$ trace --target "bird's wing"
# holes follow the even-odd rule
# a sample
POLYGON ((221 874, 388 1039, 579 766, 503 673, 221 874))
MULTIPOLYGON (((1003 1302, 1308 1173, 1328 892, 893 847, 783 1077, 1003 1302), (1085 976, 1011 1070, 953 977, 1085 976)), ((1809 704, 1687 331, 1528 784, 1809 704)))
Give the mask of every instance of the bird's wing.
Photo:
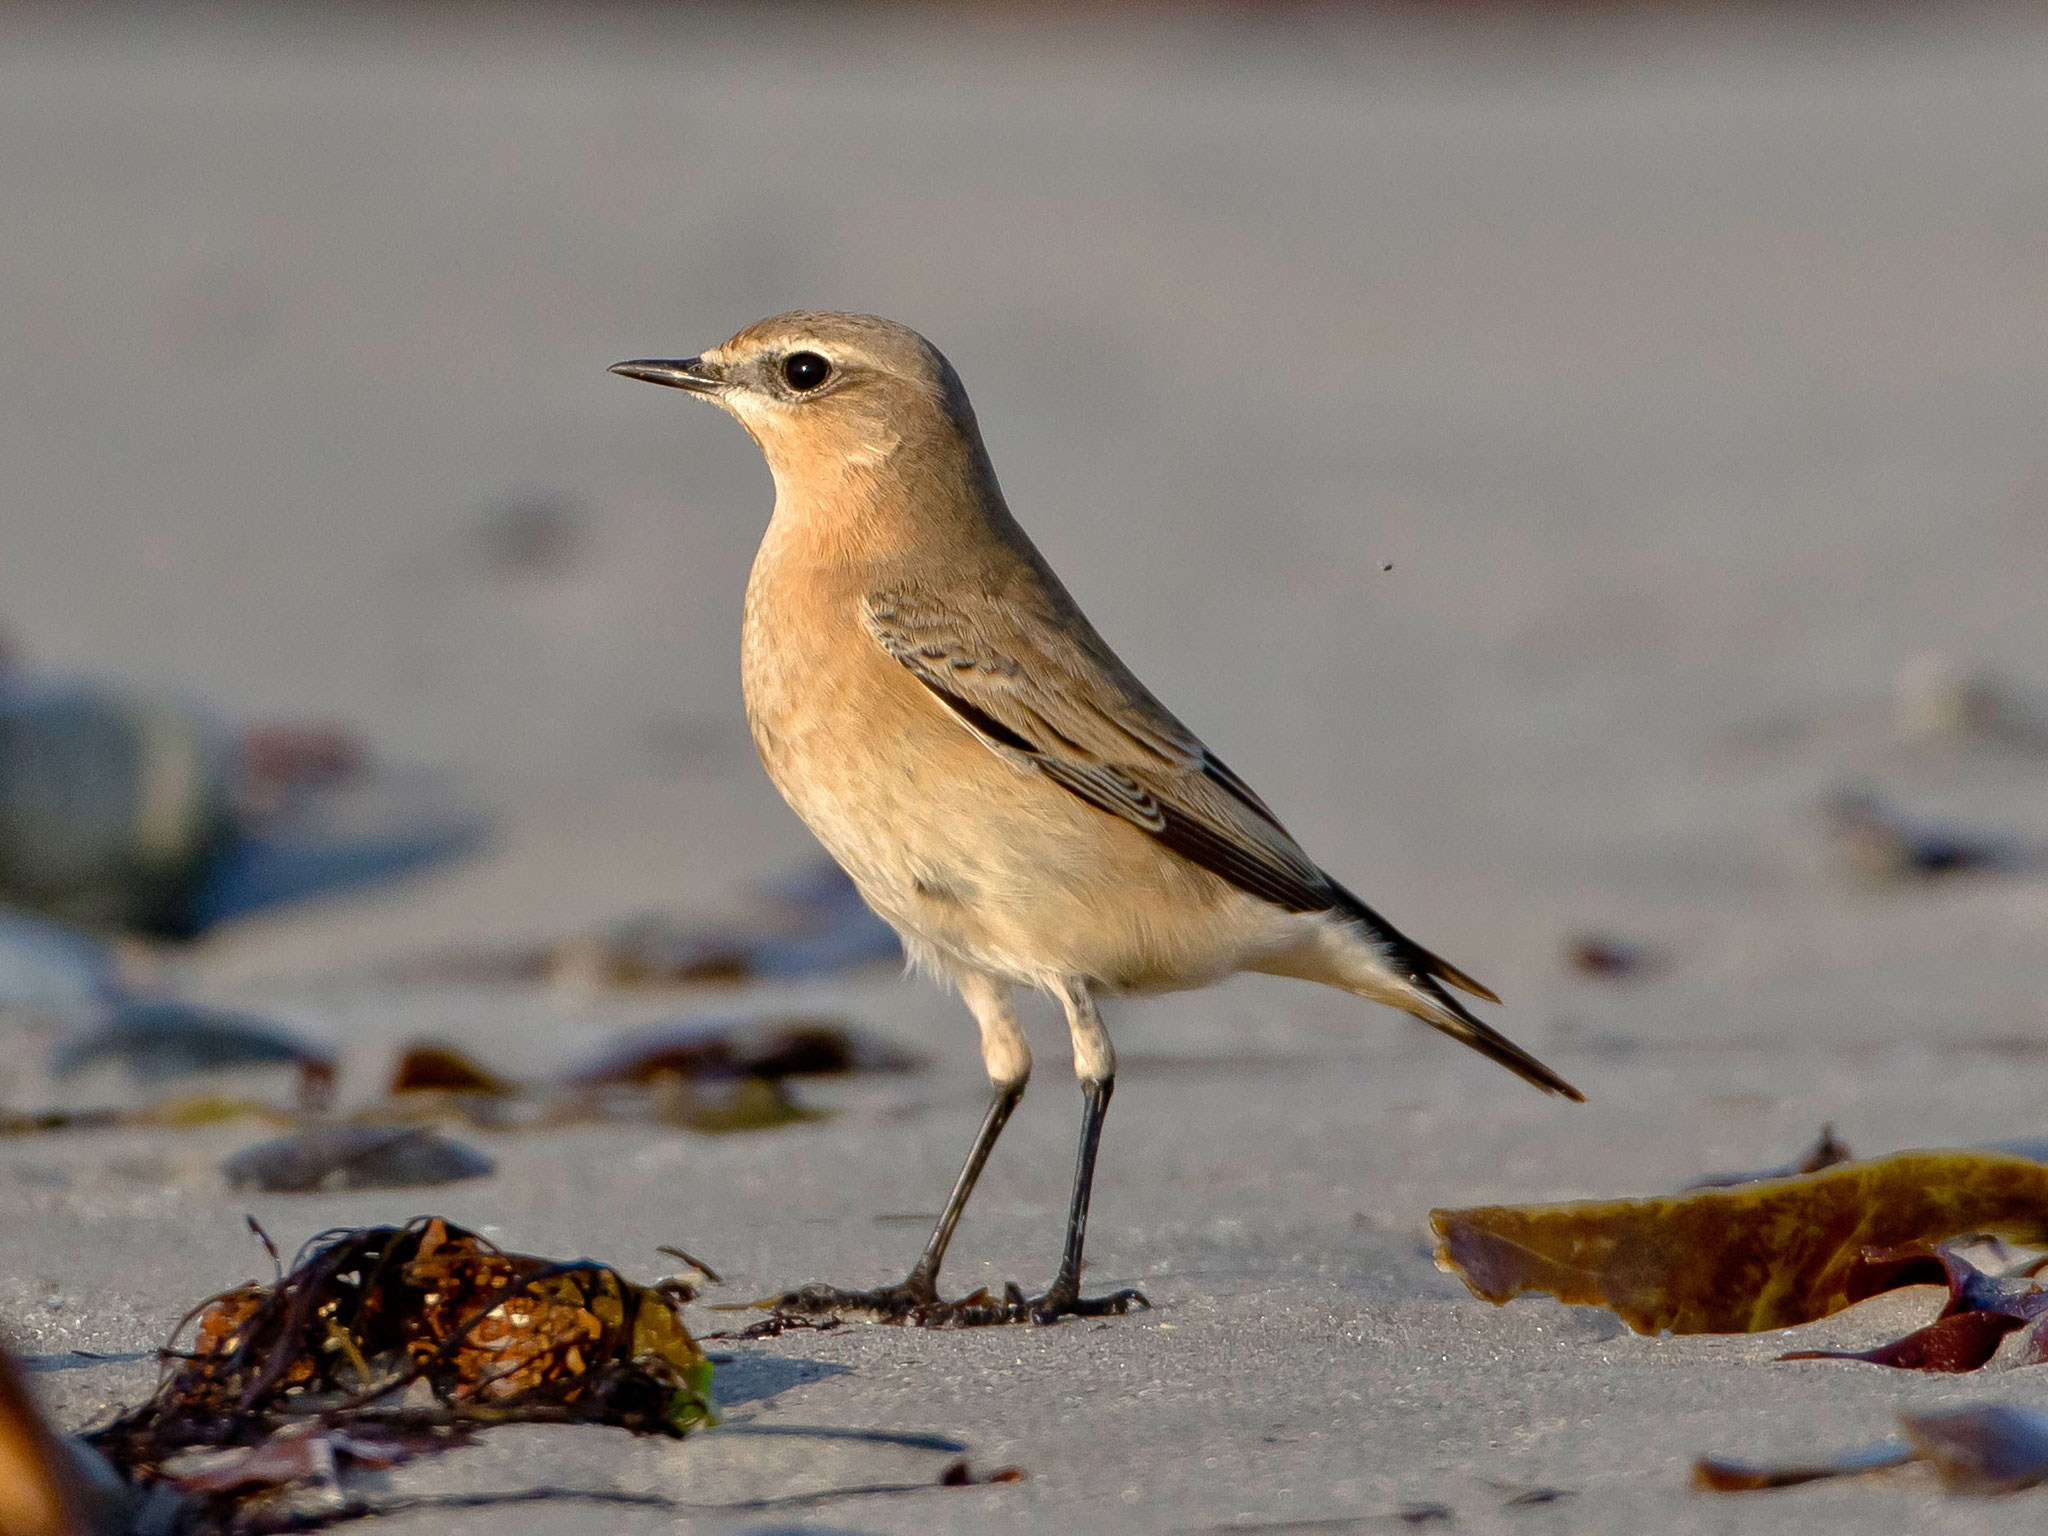
POLYGON ((1048 571, 1038 580, 937 595, 924 587, 898 586, 870 592, 861 607, 872 637, 990 749, 1014 762, 1027 764, 1079 798, 1140 828, 1169 849, 1252 895, 1294 912, 1337 911, 1364 927, 1389 961, 1463 1018, 1470 1017, 1441 993, 1440 980, 1496 1003, 1493 992, 1397 930, 1314 864, 1261 799, 1158 701, 1116 657, 1048 571))
POLYGON ((1341 904, 1339 889, 1306 855, 1263 802, 1137 681, 1089 628, 1069 600, 1040 591, 948 595, 898 588, 869 594, 862 616, 875 639, 988 746, 1014 761, 1024 761, 1082 800, 1130 822, 1181 855, 1241 888, 1292 912, 1324 911, 1341 904))
POLYGON ((1099 637, 1049 572, 1032 571, 1035 579, 938 596, 927 589, 899 586, 870 593, 861 604, 866 625, 876 640, 993 752, 1037 770, 1080 799, 1133 824, 1176 853, 1256 897, 1292 912, 1334 912, 1363 930, 1384 960, 1416 989, 1410 1011, 1544 1089, 1578 1099, 1578 1090, 1471 1013, 1444 989, 1446 983, 1497 1004, 1495 993, 1398 931, 1312 862, 1262 800, 1145 689, 1099 637))

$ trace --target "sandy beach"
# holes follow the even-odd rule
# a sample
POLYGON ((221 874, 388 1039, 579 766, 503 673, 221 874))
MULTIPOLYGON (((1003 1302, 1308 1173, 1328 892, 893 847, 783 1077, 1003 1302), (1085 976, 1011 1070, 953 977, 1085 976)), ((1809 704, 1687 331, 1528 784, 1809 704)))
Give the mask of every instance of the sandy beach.
MULTIPOLYGON (((404 970, 416 959, 564 940, 640 912, 718 920, 817 850, 753 761, 736 674, 741 591, 772 491, 753 445, 718 414, 604 374, 618 358, 690 355, 761 315, 801 305, 887 313, 932 336, 967 380, 1012 507, 1117 649, 1348 886, 1507 1000, 1491 1017, 1588 1093, 1567 1106, 1384 1009, 1276 979, 1115 1006, 1121 1073, 1090 1225, 1090 1287, 1141 1286, 1154 1309, 1101 1323, 943 1334, 860 1326, 715 1347, 725 1427, 675 1443, 593 1428, 517 1428, 388 1474, 392 1489, 621 1488, 703 1503, 698 1513, 556 1503, 393 1517, 391 1531, 1378 1531, 1994 1531, 2039 1521, 2048 1492, 1970 1501, 1912 1473, 1733 1498, 1687 1490, 1695 1455, 1801 1455, 1883 1437, 1900 1408, 1992 1399, 2048 1406, 2048 1369, 1936 1378, 1832 1361, 1774 1363, 1785 1336, 1637 1338, 1606 1314, 1530 1299, 1496 1310, 1430 1262, 1431 1207, 1672 1191, 1703 1172, 1781 1162, 1829 1122, 1859 1154, 2048 1134, 2048 877, 2038 868, 1878 885, 1849 878, 1824 834, 1829 796, 1862 786, 1910 818, 2048 846, 2048 342, 2048 26, 2009 10, 1468 18, 576 7, 367 12, 10 10, 0 21, 1 627, 27 665, 194 697, 225 717, 346 720, 385 763, 440 776, 493 818, 478 854, 385 888, 266 912, 155 959, 167 986, 283 1021, 338 1050, 343 1104, 373 1098, 402 1043, 449 1040, 504 1072, 541 1077, 647 1020, 793 1010, 842 1015, 931 1056, 916 1075, 802 1084, 820 1121, 728 1137, 632 1125, 484 1136, 494 1176, 438 1189, 298 1196, 230 1193, 219 1169, 260 1127, 60 1132, 0 1144, 0 1325, 57 1423, 78 1430, 149 1391, 155 1346, 194 1301, 268 1269, 245 1213, 289 1249, 321 1229, 440 1212, 530 1254, 590 1254, 651 1280, 675 1243, 721 1270, 711 1302, 901 1274, 970 1139, 986 1090, 959 1003, 885 965, 818 979, 644 990, 404 970), (1016 1484, 778 1503, 837 1488, 930 1480, 953 1453, 1027 1472, 1016 1484), (1622 981, 1575 972, 1567 946, 1589 933, 1646 945, 1662 964, 1622 981), (1945 724, 1943 679, 1987 680, 1996 726, 1945 724)), ((947 1285, 1042 1284, 1055 1261, 1079 1105, 1056 1012, 1030 1003, 1039 1072, 961 1230, 947 1285)), ((124 1085, 52 1079, 49 1023, 0 1011, 0 1103, 81 1103, 124 1085)), ((1911 1291, 1801 1330, 1799 1347, 1868 1346, 1933 1314, 1911 1291)))

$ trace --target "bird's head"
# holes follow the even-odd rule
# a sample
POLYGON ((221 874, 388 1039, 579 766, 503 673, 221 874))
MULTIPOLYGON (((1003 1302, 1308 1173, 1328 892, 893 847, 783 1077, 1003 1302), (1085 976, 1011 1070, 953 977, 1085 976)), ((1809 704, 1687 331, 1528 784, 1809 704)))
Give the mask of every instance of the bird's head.
POLYGON ((878 467, 911 447, 920 460, 971 444, 970 457, 979 456, 979 438, 964 390, 953 368, 931 343, 908 327, 867 315, 799 311, 764 319, 698 357, 676 360, 642 359, 615 364, 610 372, 699 394, 735 416, 760 446, 780 486, 835 479, 849 468, 878 467))

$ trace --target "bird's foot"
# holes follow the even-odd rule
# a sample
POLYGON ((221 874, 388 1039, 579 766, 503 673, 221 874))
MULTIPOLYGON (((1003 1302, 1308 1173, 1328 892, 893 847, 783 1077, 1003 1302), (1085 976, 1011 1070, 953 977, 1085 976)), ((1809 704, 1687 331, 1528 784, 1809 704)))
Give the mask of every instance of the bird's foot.
POLYGON ((868 1290, 849 1290, 814 1282, 763 1303, 774 1317, 816 1319, 852 1314, 880 1322, 911 1323, 923 1309, 946 1307, 934 1284, 913 1277, 900 1284, 868 1290))
POLYGON ((933 1285, 912 1280, 899 1285, 860 1292, 812 1283, 767 1302, 771 1318, 797 1322, 857 1315, 879 1322, 926 1328, 970 1328, 1024 1323, 1051 1324, 1064 1317, 1102 1317, 1150 1307, 1149 1300, 1136 1289, 1125 1289, 1100 1297, 1080 1297, 1076 1288, 1056 1283, 1040 1297, 1026 1297, 1014 1283, 1006 1285, 1001 1299, 984 1288, 956 1300, 941 1299, 933 1285))
POLYGON ((1096 1317, 1125 1314, 1134 1308, 1150 1309, 1150 1302, 1139 1290, 1126 1288, 1101 1297, 1080 1297, 1077 1287, 1056 1282, 1043 1295, 1027 1298, 1014 1283, 1006 1285, 1000 1302, 984 1291, 956 1302, 943 1304, 944 1316, 935 1316, 926 1326, 969 1327, 1024 1323, 1050 1325, 1065 1317, 1096 1317))

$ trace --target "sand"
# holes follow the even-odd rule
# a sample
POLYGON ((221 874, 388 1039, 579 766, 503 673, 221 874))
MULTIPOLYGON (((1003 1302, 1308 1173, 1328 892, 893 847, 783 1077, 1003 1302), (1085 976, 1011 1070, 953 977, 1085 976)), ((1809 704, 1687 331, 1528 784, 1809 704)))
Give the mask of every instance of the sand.
MULTIPOLYGON (((969 1137, 984 1091, 958 1004, 889 973, 658 995, 389 980, 387 963, 438 948, 562 936, 647 908, 716 916, 813 847, 751 761, 735 677, 739 595, 770 487, 732 424, 602 372, 619 357, 689 354, 761 314, 801 304, 888 312, 931 334, 967 378, 1013 506, 1115 646, 1350 886, 1503 993, 1502 1024, 1589 1093, 1560 1105, 1424 1030, 1336 995, 1266 980, 1117 1008, 1122 1074, 1097 1191, 1089 1284, 1143 1286, 1156 1309, 1116 1321, 958 1335, 858 1328, 733 1347, 718 1379, 729 1427, 676 1445, 596 1430, 517 1430, 391 1479, 410 1491, 602 1486, 726 1505, 933 1476, 951 1453, 873 1435, 939 1435, 1024 1483, 704 1513, 679 1524, 711 1531, 1571 1530, 1967 1531, 2038 1522, 2040 1499, 1948 1499, 1918 1474, 1733 1500, 1686 1491, 1691 1456, 1825 1450, 1886 1434, 1897 1407, 1992 1398, 2048 1404, 2048 1373, 1924 1379, 1839 1363, 1771 1364, 1783 1338, 1636 1339, 1596 1312, 1475 1301, 1428 1259, 1431 1206, 1668 1190, 1701 1171, 1781 1161, 1829 1119, 1859 1152, 2040 1135, 2048 1034, 2048 882, 2029 874, 1872 890, 1829 862, 1816 809, 1835 787, 1864 782, 1909 810, 2048 840, 2048 777, 2034 745, 1912 732, 1888 701, 1923 654, 2003 678, 2016 715, 2048 710, 2048 30, 2002 11, 1829 12, 1806 19, 1246 19, 576 8, 550 12, 9 14, 0 23, 5 366, 0 368, 0 623, 36 664, 192 693, 230 716, 351 719, 390 761, 449 774, 500 820, 479 859, 381 892, 279 912, 217 934, 172 967, 191 993, 281 1017, 342 1047, 345 1098, 370 1096, 402 1039, 456 1039, 509 1071, 545 1072, 632 1021, 794 1004, 840 1011, 936 1055, 924 1076, 804 1089, 830 1121, 727 1139, 633 1128, 480 1139, 501 1172, 448 1190, 306 1197, 229 1195, 217 1168, 253 1128, 23 1138, 0 1148, 0 1318, 59 1421, 77 1428, 147 1390, 150 1350, 192 1300, 264 1269, 245 1211, 289 1246, 323 1227, 441 1211, 529 1252, 590 1254, 651 1278, 669 1241, 713 1261, 739 1300, 813 1278, 879 1283, 906 1265, 969 1137), (1669 966, 1627 986, 1574 976, 1563 947, 1590 930, 1654 944, 1669 966), (540 506, 566 551, 508 571, 501 529, 540 506)), ((1054 1014, 1032 1009, 1041 1069, 960 1236, 950 1283, 1043 1282, 1055 1258, 1077 1107, 1054 1014)), ((398 1518, 394 1531, 670 1530, 673 1513, 561 1503, 398 1518)), ((1874 1343, 1930 1311, 1921 1297, 1873 1302, 1799 1340, 1874 1343)), ((12 1021, 0 1096, 35 1102, 46 1035, 12 1021)))

